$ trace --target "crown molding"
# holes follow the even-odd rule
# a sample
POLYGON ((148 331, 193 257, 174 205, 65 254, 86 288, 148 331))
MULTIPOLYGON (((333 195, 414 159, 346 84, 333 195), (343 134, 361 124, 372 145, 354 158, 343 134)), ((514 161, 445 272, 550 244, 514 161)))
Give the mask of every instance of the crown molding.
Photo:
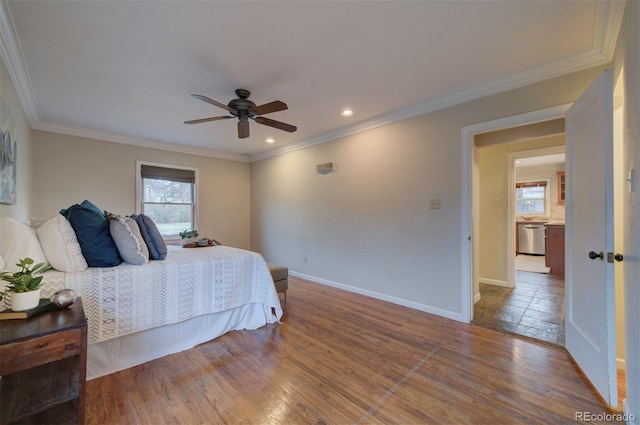
POLYGON ((150 139, 105 131, 40 120, 33 128, 37 130, 100 140, 117 143, 162 150, 187 154, 211 157, 242 162, 249 162, 249 156, 245 154, 236 154, 217 151, 210 149, 171 143, 150 139))
POLYGON ((0 53, 7 68, 10 77, 14 84, 19 99, 23 107, 26 116, 29 123, 32 127, 40 120, 40 116, 29 76, 26 68, 19 41, 15 36, 15 31, 10 13, 6 2, 3 0, 0 3, 0 53))
POLYGON ((459 90, 412 105, 394 110, 347 126, 261 153, 251 155, 250 160, 252 162, 310 147, 343 137, 352 135, 396 122, 435 112, 485 97, 515 89, 564 75, 608 63, 610 60, 595 49, 589 49, 575 55, 555 62, 531 69, 503 78, 494 79, 483 84, 459 90))
POLYGON ((253 162, 305 148, 369 130, 395 122, 434 112, 487 96, 518 88, 552 78, 608 63, 612 60, 618 35, 622 21, 626 0, 613 1, 607 0, 596 0, 593 47, 568 58, 503 78, 495 79, 476 86, 463 89, 416 104, 404 107, 348 126, 333 130, 274 149, 249 156, 220 152, 209 149, 186 146, 137 137, 61 124, 41 120, 31 83, 10 13, 5 0, 0 0, 0 51, 28 120, 33 129, 93 138, 120 143, 246 162, 253 162))
POLYGON ((615 48, 622 23, 625 8, 627 0, 606 1, 600 0, 596 2, 596 9, 594 23, 594 34, 593 47, 600 52, 610 61, 612 60, 615 52, 615 48))
POLYGON ((615 47, 623 18, 626 0, 613 1, 597 0, 594 23, 594 31, 593 48, 585 50, 567 58, 503 78, 495 79, 480 85, 463 89, 413 105, 405 107, 347 126, 261 153, 255 154, 250 157, 251 162, 257 161, 284 154, 369 130, 398 121, 407 119, 441 110, 484 97, 515 89, 553 78, 609 63, 613 58, 615 47))

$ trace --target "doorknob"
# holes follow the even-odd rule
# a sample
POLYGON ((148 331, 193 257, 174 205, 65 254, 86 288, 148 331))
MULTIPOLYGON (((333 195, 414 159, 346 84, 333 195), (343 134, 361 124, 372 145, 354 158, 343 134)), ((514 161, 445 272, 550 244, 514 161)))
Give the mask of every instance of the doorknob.
POLYGON ((614 263, 614 260, 618 262, 624 261, 623 260, 623 255, 618 253, 614 254, 613 252, 608 252, 607 255, 607 262, 610 263, 614 263))
POLYGON ((593 260, 597 258, 601 258, 599 259, 602 260, 604 259, 604 255, 602 251, 598 252, 600 253, 593 252, 595 251, 590 251, 588 254, 589 258, 593 260))

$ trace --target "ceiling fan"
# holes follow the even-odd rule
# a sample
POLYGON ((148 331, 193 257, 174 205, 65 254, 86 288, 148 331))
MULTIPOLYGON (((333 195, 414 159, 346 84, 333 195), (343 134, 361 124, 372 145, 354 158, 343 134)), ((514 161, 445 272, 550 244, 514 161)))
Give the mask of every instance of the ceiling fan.
POLYGON ((278 101, 271 102, 258 106, 253 102, 247 99, 250 95, 250 91, 243 89, 234 90, 238 98, 231 101, 226 105, 202 95, 194 94, 190 96, 226 110, 231 114, 229 115, 221 116, 184 121, 185 124, 193 124, 234 118, 238 118, 238 138, 249 138, 249 119, 253 119, 255 122, 285 131, 290 132, 295 132, 298 127, 286 123, 267 118, 260 116, 267 114, 288 109, 288 107, 284 102, 278 101))

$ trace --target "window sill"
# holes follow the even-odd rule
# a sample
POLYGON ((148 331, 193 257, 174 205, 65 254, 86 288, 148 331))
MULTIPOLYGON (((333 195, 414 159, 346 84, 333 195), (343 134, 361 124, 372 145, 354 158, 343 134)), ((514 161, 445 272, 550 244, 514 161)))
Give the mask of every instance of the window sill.
POLYGON ((166 245, 171 246, 181 246, 182 244, 182 239, 164 239, 166 245))

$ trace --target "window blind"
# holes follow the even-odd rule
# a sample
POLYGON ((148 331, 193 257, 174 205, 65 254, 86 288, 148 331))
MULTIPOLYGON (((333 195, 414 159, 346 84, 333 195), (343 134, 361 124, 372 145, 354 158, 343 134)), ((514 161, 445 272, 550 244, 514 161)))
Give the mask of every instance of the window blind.
POLYGON ((535 181, 533 182, 524 182, 516 183, 516 189, 520 188, 539 187, 546 187, 548 182, 544 181, 535 181))
POLYGON ((195 170, 169 168, 142 164, 141 167, 141 177, 150 179, 165 180, 195 184, 195 170))

